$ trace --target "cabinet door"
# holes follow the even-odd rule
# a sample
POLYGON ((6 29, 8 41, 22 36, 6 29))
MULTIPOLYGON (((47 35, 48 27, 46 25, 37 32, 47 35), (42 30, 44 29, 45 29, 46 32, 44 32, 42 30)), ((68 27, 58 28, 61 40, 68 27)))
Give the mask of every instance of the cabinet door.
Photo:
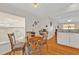
POLYGON ((58 32, 57 37, 57 43, 60 44, 64 45, 69 46, 69 42, 70 44, 69 39, 69 33, 66 33, 58 32))
POLYGON ((70 41, 70 46, 75 48, 79 48, 79 34, 77 33, 73 33, 70 41))

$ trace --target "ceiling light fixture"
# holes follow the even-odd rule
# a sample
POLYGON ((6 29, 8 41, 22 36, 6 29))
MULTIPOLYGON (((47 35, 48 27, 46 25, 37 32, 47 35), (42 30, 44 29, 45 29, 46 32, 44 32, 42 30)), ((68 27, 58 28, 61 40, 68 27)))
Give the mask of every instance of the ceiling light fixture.
POLYGON ((33 7, 37 8, 39 4, 40 3, 33 3, 33 7))
POLYGON ((67 20, 67 22, 71 22, 71 20, 67 20))

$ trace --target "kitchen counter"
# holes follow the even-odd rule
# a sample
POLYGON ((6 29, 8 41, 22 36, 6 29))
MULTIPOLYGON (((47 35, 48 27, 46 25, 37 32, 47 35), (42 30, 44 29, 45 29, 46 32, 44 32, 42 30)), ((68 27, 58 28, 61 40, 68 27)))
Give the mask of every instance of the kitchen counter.
POLYGON ((67 30, 59 30, 57 31, 57 42, 58 44, 66 45, 66 46, 74 47, 74 48, 78 48, 79 49, 79 32, 78 32, 78 29, 75 29, 75 30, 70 30, 70 31, 67 31, 67 30), (76 31, 77 30, 77 31, 76 31))

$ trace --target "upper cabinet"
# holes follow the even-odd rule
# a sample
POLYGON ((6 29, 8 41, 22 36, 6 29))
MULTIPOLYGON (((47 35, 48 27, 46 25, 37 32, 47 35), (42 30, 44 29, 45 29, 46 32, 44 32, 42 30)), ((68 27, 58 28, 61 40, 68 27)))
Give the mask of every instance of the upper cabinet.
POLYGON ((0 27, 25 27, 25 18, 23 17, 21 17, 14 15, 6 13, 0 12, 0 27))

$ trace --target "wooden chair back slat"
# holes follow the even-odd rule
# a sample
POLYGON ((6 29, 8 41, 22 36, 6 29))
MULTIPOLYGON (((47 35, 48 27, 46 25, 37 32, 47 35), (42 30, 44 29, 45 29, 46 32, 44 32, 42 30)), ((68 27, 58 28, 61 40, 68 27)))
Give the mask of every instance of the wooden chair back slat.
POLYGON ((16 43, 15 37, 14 33, 11 33, 9 34, 8 35, 10 41, 11 47, 13 50, 13 47, 16 43))

